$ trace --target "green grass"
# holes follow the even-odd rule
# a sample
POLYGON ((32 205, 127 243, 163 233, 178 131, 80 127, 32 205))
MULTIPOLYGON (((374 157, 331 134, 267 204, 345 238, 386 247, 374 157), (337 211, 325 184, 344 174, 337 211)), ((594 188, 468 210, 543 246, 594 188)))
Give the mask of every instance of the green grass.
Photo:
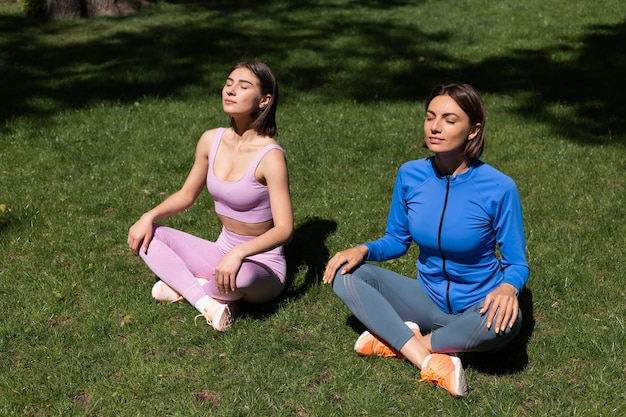
MULTIPOLYGON (((617 0, 595 2, 554 0, 502 1, 400 1, 276 1, 161 1, 130 18, 47 22, 25 18, 14 3, 0 3, 0 312, 0 415, 62 416, 413 416, 420 415, 479 416, 609 416, 625 414, 624 359, 626 216, 626 119, 625 80, 626 4, 617 0), (396 169, 405 161, 428 155, 421 147, 423 101, 433 84, 458 79, 477 86, 489 109, 484 160, 516 179, 522 199, 532 276, 522 298, 526 324, 520 341, 492 359, 470 354, 464 360, 471 393, 466 400, 455 400, 445 392, 417 382, 418 372, 406 362, 355 356, 351 346, 362 328, 319 277, 326 261, 333 252, 382 235, 396 169), (229 66, 243 58, 261 58, 273 67, 280 81, 279 140, 288 152, 297 234, 288 248, 290 287, 278 303, 247 309, 229 333, 217 333, 205 325, 194 325, 191 305, 158 305, 148 296, 155 276, 125 247, 127 228, 144 212, 180 186, 192 163, 195 143, 204 129, 227 124, 217 95, 229 66)), ((220 231, 209 195, 203 194, 192 208, 165 223, 211 239, 220 231)), ((416 248, 405 257, 384 266, 413 277, 416 248)))

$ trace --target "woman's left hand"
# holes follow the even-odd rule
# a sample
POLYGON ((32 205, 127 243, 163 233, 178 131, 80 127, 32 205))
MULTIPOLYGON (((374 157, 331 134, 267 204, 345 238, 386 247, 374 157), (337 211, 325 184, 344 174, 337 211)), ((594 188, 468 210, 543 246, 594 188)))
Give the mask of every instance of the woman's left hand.
POLYGON ((227 294, 236 290, 236 276, 242 264, 243 259, 231 251, 226 253, 222 259, 219 262, 215 269, 214 274, 215 283, 216 287, 221 294, 227 294))
POLYGON ((487 324, 487 328, 491 329, 494 319, 496 320, 494 328, 495 333, 504 332, 507 326, 512 328, 517 319, 519 310, 519 304, 517 296, 518 291, 512 284, 503 283, 486 296, 484 304, 479 313, 482 315, 488 311, 487 324))

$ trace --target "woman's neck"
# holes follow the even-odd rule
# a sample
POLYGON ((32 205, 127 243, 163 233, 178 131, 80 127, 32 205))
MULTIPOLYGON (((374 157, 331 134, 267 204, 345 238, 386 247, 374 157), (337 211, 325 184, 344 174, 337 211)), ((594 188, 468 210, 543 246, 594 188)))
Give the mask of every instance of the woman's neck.
POLYGON ((245 121, 234 119, 231 127, 236 136, 238 140, 244 141, 248 138, 252 138, 258 135, 256 131, 252 126, 252 122, 249 120, 245 120, 245 121))
POLYGON ((456 176, 464 173, 468 170, 471 165, 471 159, 464 155, 456 155, 450 158, 440 154, 435 154, 435 165, 439 173, 443 175, 447 175, 456 176))

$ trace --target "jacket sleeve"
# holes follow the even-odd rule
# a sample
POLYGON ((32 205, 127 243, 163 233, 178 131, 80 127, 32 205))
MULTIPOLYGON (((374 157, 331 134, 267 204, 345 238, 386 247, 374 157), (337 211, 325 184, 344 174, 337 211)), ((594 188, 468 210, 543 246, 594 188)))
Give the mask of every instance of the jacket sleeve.
POLYGON ((397 258, 405 254, 408 250, 412 241, 408 223, 408 212, 405 197, 406 191, 401 168, 396 178, 388 218, 386 229, 385 236, 375 241, 364 243, 368 248, 367 260, 379 262, 397 258))
POLYGON ((530 270, 526 258, 526 244, 523 225, 521 203, 517 188, 514 183, 504 194, 494 217, 494 228, 498 245, 501 253, 501 265, 503 269, 504 277, 503 282, 513 285, 520 293, 529 278, 530 270))

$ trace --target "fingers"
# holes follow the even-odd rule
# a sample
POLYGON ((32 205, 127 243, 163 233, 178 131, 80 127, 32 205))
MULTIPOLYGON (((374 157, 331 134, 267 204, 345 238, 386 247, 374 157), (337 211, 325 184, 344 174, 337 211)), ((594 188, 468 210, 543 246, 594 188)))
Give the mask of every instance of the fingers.
POLYGON ((511 312, 510 305, 500 305, 496 319, 494 330, 496 333, 505 332, 511 312))
POLYGON ((327 264, 323 277, 323 283, 326 284, 331 284, 334 279, 335 273, 336 275, 337 270, 341 265, 342 264, 337 261, 337 255, 335 255, 327 264))
POLYGON ((488 314, 487 319, 487 323, 486 325, 487 329, 491 329, 493 321, 494 318, 497 311, 497 307, 493 308, 494 307, 491 302, 489 303, 485 302, 485 304, 483 307, 483 309, 487 308, 488 314))
POLYGON ((223 273, 216 271, 214 273, 214 278, 216 287, 220 294, 227 294, 236 291, 236 274, 223 273))
POLYGON ((224 276, 216 271, 214 273, 214 279, 216 288, 220 294, 225 294, 224 280, 224 276))
POLYGON ((328 284, 332 283, 336 274, 338 269, 342 267, 340 273, 343 275, 351 271, 354 266, 353 262, 347 262, 344 260, 338 260, 333 258, 327 265, 325 272, 324 271, 323 283, 328 284))
POLYGON ((518 315, 519 311, 519 306, 517 305, 514 306, 512 313, 511 318, 509 321, 509 328, 512 328, 515 323, 517 320, 518 315))
POLYGON ((493 301, 489 302, 486 298, 485 303, 480 311, 480 315, 488 310, 488 314, 486 322, 486 327, 489 329, 493 328, 496 333, 506 332, 507 327, 511 329, 517 320, 518 312, 518 304, 516 299, 511 300, 509 299, 496 297, 493 301))
POLYGON ((229 281, 229 288, 231 292, 234 292, 236 289, 236 277, 235 275, 231 275, 229 281))
POLYGON ((131 250, 135 255, 139 255, 139 248, 145 254, 147 254, 148 248, 151 240, 147 237, 133 237, 129 235, 129 237, 127 241, 128 245, 131 250))
POLYGON ((132 252, 138 256, 140 247, 143 253, 147 253, 152 237, 152 222, 147 226, 143 226, 139 221, 130 227, 127 240, 127 243, 132 252))
POLYGON ((340 272, 341 272, 342 275, 344 275, 352 271, 358 262, 356 262, 353 260, 349 260, 348 262, 344 264, 340 272))
POLYGON ((323 277, 323 283, 328 284, 332 283, 337 272, 341 268, 340 272, 342 275, 350 272, 359 264, 363 261, 367 252, 367 248, 363 245, 336 253, 328 262, 323 277))
MULTIPOLYGON (((488 311, 492 301, 492 297, 491 294, 488 294, 487 297, 486 297, 482 307, 479 312, 481 315, 488 311)), ((490 327, 491 321, 492 320, 488 320, 488 326, 486 327, 490 327)), ((492 316, 491 319, 493 318, 492 316)))
POLYGON ((489 330, 493 327, 496 333, 505 332, 507 327, 512 328, 517 319, 519 310, 519 303, 517 297, 518 293, 516 288, 510 284, 502 283, 501 285, 486 296, 484 303, 479 312, 481 315, 488 312, 486 326, 489 330))
POLYGON ((128 238, 127 243, 131 251, 136 255, 138 255, 138 249, 142 242, 142 241, 133 237, 129 234, 128 238))

